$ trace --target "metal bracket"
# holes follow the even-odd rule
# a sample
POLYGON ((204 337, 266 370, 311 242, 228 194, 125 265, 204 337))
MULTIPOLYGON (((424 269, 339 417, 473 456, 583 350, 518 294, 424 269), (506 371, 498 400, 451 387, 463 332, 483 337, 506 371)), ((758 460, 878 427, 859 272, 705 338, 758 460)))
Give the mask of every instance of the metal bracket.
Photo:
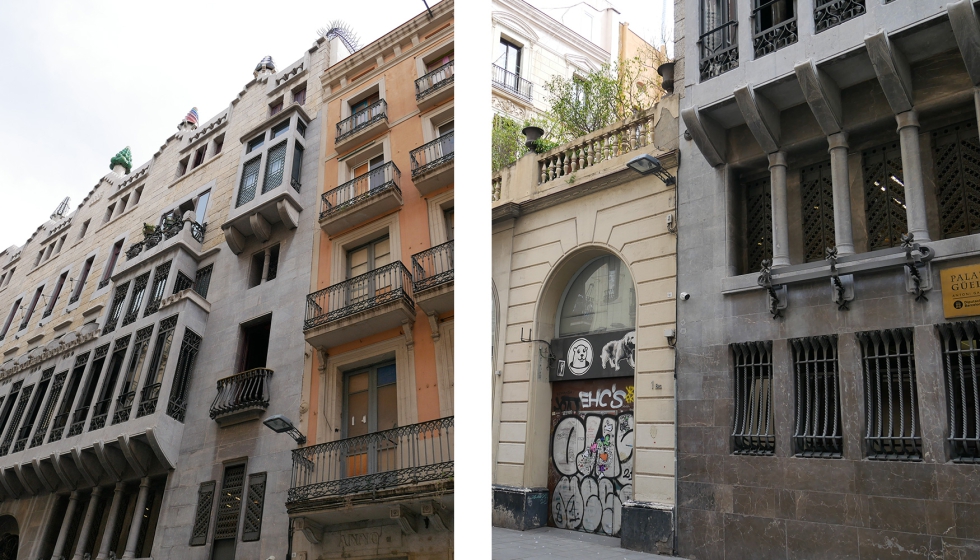
POLYGON ((906 288, 908 292, 915 295, 915 301, 928 301, 925 292, 932 290, 932 278, 930 261, 934 255, 931 249, 914 242, 914 237, 911 232, 902 236, 901 246, 905 249, 906 255, 905 271, 906 275, 906 288), (925 274, 921 274, 924 268, 925 274))
POLYGON ((767 303, 768 311, 774 319, 782 317, 782 311, 787 308, 788 300, 788 291, 787 286, 783 285, 774 286, 772 283, 772 261, 768 259, 763 259, 758 281, 759 285, 764 287, 767 292, 767 303))
POLYGON ((528 330, 528 336, 526 339, 523 333, 523 328, 522 326, 520 340, 525 343, 536 342, 545 344, 548 350, 548 354, 546 356, 539 348, 539 354, 542 358, 546 358, 548 361, 549 370, 555 361, 557 361, 557 357, 551 352, 551 342, 539 339, 535 339, 531 338, 532 332, 530 328, 528 330))
POLYGON ((838 305, 838 311, 849 310, 848 303, 854 299, 854 282, 853 275, 845 275, 841 277, 836 267, 838 256, 838 251, 836 247, 828 247, 826 250, 826 258, 830 263, 832 295, 832 301, 838 305))

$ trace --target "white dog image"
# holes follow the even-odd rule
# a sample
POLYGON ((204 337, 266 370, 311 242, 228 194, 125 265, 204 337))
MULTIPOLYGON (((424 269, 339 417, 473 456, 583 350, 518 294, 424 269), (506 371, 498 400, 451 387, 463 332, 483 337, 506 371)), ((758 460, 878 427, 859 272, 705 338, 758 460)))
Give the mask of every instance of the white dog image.
POLYGON ((616 371, 620 371, 620 361, 627 359, 630 364, 635 363, 634 353, 635 351, 635 331, 630 331, 621 339, 611 341, 604 345, 601 354, 601 361, 603 369, 607 369, 610 367, 616 371))
POLYGON ((588 370, 591 365, 592 355, 591 347, 583 338, 574 343, 570 349, 569 356, 569 367, 577 376, 588 370))

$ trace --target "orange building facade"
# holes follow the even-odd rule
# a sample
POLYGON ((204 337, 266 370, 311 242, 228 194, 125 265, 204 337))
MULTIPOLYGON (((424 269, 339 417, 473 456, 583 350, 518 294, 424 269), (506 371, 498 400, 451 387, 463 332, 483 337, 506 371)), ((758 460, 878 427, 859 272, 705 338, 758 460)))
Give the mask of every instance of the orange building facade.
POLYGON ((287 506, 293 529, 292 546, 297 558, 370 558, 398 553, 414 560, 452 558, 453 466, 453 351, 454 329, 453 272, 454 38, 453 1, 445 0, 327 69, 320 77, 324 95, 319 182, 319 230, 315 233, 311 283, 303 328, 308 345, 299 428, 307 437, 307 445, 294 452, 292 482, 287 506))

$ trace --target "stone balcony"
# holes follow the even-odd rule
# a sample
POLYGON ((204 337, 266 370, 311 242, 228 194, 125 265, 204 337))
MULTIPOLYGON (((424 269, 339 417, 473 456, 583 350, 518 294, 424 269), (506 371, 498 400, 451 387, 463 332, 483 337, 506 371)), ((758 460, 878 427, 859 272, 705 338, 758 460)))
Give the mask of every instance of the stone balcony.
POLYGON ((448 242, 428 249, 412 256, 413 270, 413 290, 416 303, 427 315, 436 316, 454 310, 454 240, 448 242))
POLYGON ((416 96, 417 104, 420 110, 425 110, 452 98, 454 94, 454 59, 428 73, 415 81, 416 96))
POLYGON ((367 107, 338 122, 336 128, 335 150, 339 153, 343 153, 356 145, 381 133, 388 129, 387 105, 385 99, 380 99, 367 107))
POLYGON ((324 232, 331 236, 335 235, 387 213, 401 206, 403 202, 400 186, 400 172, 393 162, 389 161, 321 195, 321 208, 319 223, 324 232))
POLYGON ((270 381, 274 371, 266 368, 256 368, 217 380, 217 394, 211 406, 210 416, 219 426, 223 427, 260 418, 269 405, 270 395, 270 381))
POLYGON ((410 152, 412 171, 412 181, 418 191, 425 196, 454 183, 454 132, 450 132, 410 152))

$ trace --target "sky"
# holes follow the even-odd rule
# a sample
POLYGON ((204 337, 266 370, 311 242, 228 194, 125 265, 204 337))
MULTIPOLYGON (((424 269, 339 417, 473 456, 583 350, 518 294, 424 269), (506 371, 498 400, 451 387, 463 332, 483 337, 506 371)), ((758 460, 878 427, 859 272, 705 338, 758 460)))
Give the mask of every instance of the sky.
POLYGON ((131 147, 134 168, 150 160, 191 108, 197 106, 202 124, 225 109, 251 77, 256 63, 269 54, 280 69, 300 59, 317 38, 317 30, 338 19, 352 26, 365 46, 426 9, 422 0, 371 0, 372 9, 364 10, 364 2, 291 0, 288 14, 267 13, 288 5, 280 2, 232 2, 172 0, 156 3, 109 1, 0 2, 0 45, 4 76, 0 81, 0 106, 5 107, 5 126, 0 127, 0 250, 24 243, 67 195, 73 210, 108 171, 110 158, 127 145, 131 147))

